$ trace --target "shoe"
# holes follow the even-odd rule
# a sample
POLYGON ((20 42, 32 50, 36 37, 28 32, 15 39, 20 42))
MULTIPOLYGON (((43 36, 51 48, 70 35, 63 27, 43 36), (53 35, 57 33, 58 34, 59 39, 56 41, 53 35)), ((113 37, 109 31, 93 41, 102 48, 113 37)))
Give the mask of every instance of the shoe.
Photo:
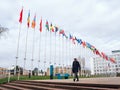
POLYGON ((72 80, 75 82, 75 79, 72 80))
POLYGON ((77 81, 79 81, 78 79, 77 81))

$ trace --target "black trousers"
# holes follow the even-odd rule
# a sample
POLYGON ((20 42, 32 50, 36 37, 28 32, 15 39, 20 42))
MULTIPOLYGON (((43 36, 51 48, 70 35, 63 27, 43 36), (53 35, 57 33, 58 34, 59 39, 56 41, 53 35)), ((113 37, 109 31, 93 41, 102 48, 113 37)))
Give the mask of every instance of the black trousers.
POLYGON ((78 72, 75 72, 74 75, 74 80, 78 79, 76 80, 79 81, 78 74, 78 72))

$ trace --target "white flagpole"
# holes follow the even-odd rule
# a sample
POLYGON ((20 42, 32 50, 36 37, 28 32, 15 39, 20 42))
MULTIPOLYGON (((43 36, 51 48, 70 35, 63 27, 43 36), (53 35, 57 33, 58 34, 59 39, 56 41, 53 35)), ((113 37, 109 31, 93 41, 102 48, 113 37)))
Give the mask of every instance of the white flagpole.
POLYGON ((54 62, 54 75, 56 72, 55 73, 56 68, 55 70, 56 66, 56 31, 55 33, 55 51, 54 62))
POLYGON ((83 64, 83 60, 82 60, 84 56, 84 52, 83 54, 84 50, 83 52, 83 47, 81 43, 80 47, 81 59, 81 75, 84 75, 84 71, 83 73, 84 70, 82 62, 83 64))
POLYGON ((59 36, 59 74, 60 72, 60 66, 61 64, 60 65, 61 61, 60 63, 61 57, 60 46, 60 33, 59 36))
POLYGON ((38 73, 39 75, 40 66, 39 68, 40 60, 40 56, 41 52, 40 54, 41 46, 41 33, 40 31, 39 40, 39 53, 38 57, 39 55, 38 66, 38 73))
MULTIPOLYGON (((69 39, 68 44, 69 45, 68 48, 69 56, 68 54, 69 58, 68 62, 70 63, 68 63, 69 67, 69 69, 71 68, 70 64, 71 66, 71 62, 70 58, 71 60, 70 51, 70 37, 67 39, 69 39)), ((70 72, 71 71, 69 71, 69 72, 70 72)), ((71 73, 70 74, 71 76, 71 73)))
POLYGON ((47 36, 47 30, 46 30, 45 43, 45 48, 44 59, 44 63, 43 61, 44 65, 44 72, 45 74, 45 70, 46 66, 45 68, 46 62, 46 48, 47 36))
POLYGON ((14 74, 15 76, 17 72, 17 68, 16 67, 18 63, 18 59, 19 51, 19 44, 21 31, 21 25, 20 23, 19 31, 18 40, 17 49, 16 58, 16 62, 15 67, 14 74))
POLYGON ((27 29, 26 38, 25 51, 25 55, 24 62, 24 66, 23 73, 25 73, 26 60, 27 48, 27 44, 28 32, 28 27, 27 29))
POLYGON ((10 66, 8 69, 8 84, 10 81, 10 75, 11 77, 10 70, 10 66))
POLYGON ((62 36, 62 49, 61 47, 62 51, 61 54, 62 52, 62 63, 63 67, 62 70, 64 74, 64 36, 62 36))
POLYGON ((51 30, 50 32, 50 58, 49 65, 51 65, 51 57, 52 53, 51 50, 52 50, 51 47, 52 49, 51 44, 51 30))
POLYGON ((65 58, 66 56, 66 73, 68 73, 68 60, 67 59, 70 59, 68 58, 67 57, 67 41, 68 39, 66 37, 66 54, 65 58))
MULTIPOLYGON (((72 55, 73 49, 72 51, 73 47, 72 49, 72 44, 73 44, 71 40, 70 41, 70 68, 72 69, 73 56, 72 55)), ((72 76, 72 72, 71 70, 71 74, 72 76)))
POLYGON ((35 29, 34 27, 33 38, 33 42, 32 53, 31 66, 31 77, 32 75, 33 66, 34 56, 34 45, 35 41, 34 43, 35 35, 35 29))

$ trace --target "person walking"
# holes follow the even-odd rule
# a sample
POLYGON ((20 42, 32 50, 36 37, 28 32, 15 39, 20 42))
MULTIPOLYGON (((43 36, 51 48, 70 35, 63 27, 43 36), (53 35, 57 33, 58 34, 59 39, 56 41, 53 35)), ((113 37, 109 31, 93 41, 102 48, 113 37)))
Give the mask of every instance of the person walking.
POLYGON ((72 64, 72 71, 74 75, 73 81, 75 82, 77 78, 77 81, 79 81, 78 75, 78 71, 82 70, 81 69, 81 67, 78 61, 77 62, 77 58, 74 58, 74 60, 72 64))

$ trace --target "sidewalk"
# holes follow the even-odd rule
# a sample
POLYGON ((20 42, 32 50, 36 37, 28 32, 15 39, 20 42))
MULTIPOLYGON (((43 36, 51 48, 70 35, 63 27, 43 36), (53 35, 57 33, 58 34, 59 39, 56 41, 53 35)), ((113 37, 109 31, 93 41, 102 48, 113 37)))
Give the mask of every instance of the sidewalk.
MULTIPOLYGON (((116 85, 120 85, 120 77, 106 77, 104 78, 80 78, 78 82, 74 82, 77 83, 85 83, 88 84, 86 83, 97 84, 109 84, 116 85)), ((68 83, 66 82, 73 83, 73 79, 54 79, 52 80, 40 80, 40 81, 44 81, 53 82, 65 82, 68 83)), ((39 80, 36 80, 34 81, 39 81, 39 80)))

